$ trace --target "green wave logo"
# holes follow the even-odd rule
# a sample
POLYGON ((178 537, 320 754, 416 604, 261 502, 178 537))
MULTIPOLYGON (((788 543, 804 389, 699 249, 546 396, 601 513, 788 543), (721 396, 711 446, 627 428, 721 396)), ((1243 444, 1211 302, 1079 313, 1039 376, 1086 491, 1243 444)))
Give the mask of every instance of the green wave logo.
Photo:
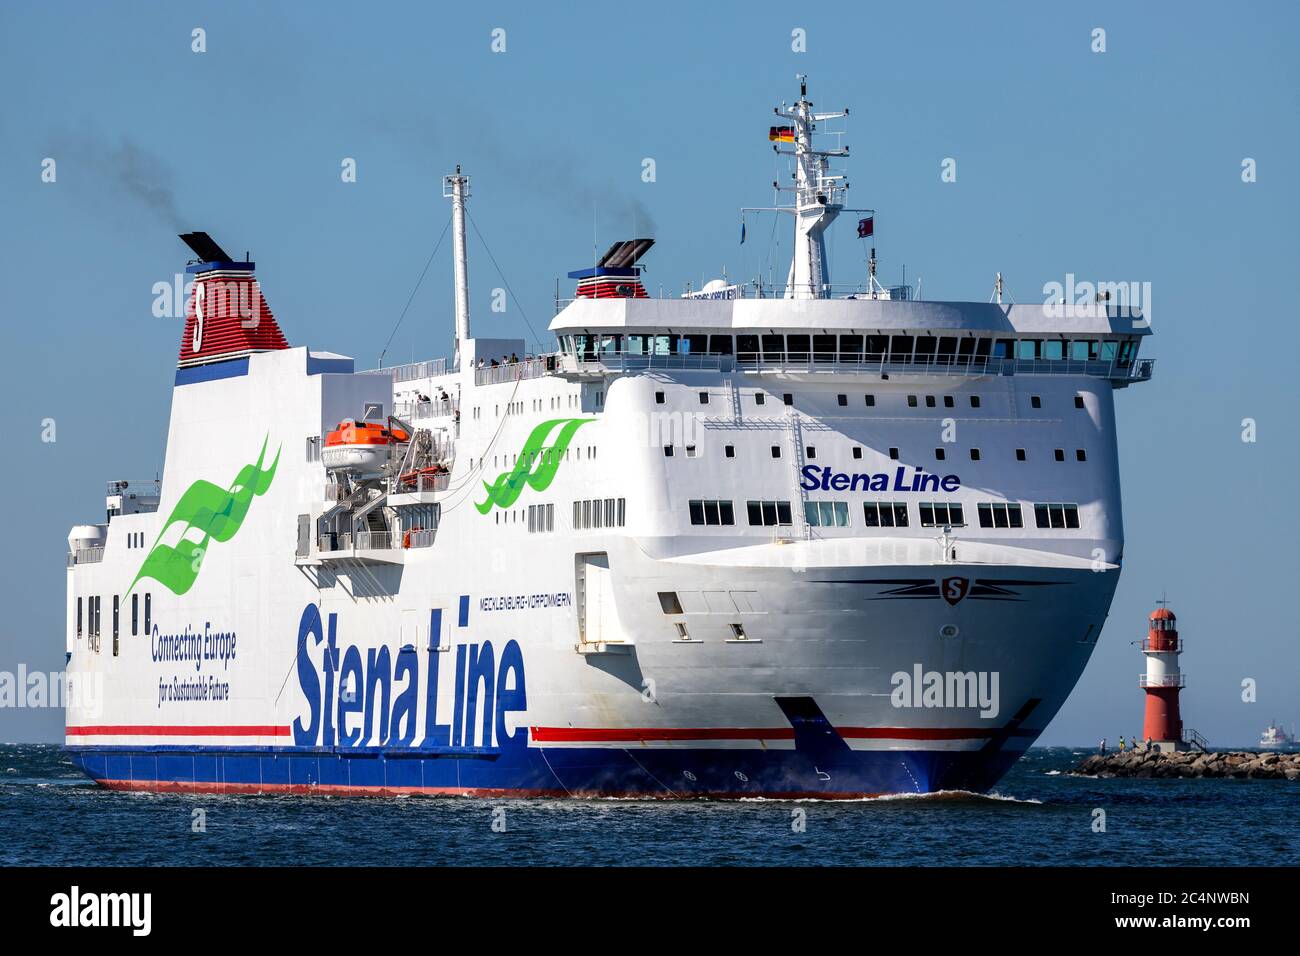
POLYGON ((268 433, 256 462, 242 467, 228 488, 222 488, 208 481, 198 480, 186 490, 166 521, 154 545, 126 593, 130 594, 136 584, 143 578, 153 578, 179 596, 186 593, 192 586, 201 568, 210 540, 228 542, 240 529, 253 498, 265 493, 273 480, 278 464, 280 448, 268 469, 263 470, 262 466, 269 439, 268 433), (185 524, 174 547, 160 542, 176 524, 185 524), (198 537, 191 536, 194 531, 200 532, 198 537))
POLYGON ((545 490, 553 481, 575 432, 583 425, 596 419, 590 418, 549 419, 532 430, 520 452, 512 469, 499 475, 493 483, 483 482, 487 495, 486 501, 474 504, 480 513, 486 515, 493 507, 508 508, 514 504, 527 485, 540 493, 545 490), (547 440, 558 427, 553 442, 548 445, 547 440))

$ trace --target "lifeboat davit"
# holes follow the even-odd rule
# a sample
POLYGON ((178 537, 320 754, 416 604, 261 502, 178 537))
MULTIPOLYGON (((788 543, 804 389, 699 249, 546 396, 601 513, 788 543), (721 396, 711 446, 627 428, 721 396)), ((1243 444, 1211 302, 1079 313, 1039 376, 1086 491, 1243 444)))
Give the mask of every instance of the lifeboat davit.
POLYGON ((327 434, 322 454, 322 462, 328 471, 344 472, 359 476, 379 476, 390 458, 392 449, 397 443, 409 441, 410 436, 407 430, 390 425, 346 419, 339 423, 337 429, 327 434))

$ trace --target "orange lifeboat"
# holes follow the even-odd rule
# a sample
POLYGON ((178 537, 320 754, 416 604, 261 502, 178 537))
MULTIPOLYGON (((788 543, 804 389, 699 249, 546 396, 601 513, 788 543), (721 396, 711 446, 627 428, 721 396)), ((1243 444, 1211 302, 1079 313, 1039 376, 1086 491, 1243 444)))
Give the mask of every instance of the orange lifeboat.
POLYGON ((360 476, 375 476, 381 474, 390 457, 394 445, 411 440, 409 433, 403 428, 393 426, 391 420, 385 424, 344 419, 334 431, 327 433, 321 458, 326 469, 335 472, 345 472, 360 476))

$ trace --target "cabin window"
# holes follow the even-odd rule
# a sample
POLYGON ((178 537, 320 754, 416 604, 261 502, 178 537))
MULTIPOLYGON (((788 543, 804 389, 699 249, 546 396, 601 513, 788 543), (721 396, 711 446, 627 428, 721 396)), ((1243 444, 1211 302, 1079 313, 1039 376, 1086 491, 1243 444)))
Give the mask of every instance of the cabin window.
POLYGON ((724 453, 725 457, 730 459, 735 457, 735 449, 734 445, 728 444, 724 446, 724 453))
POLYGON ((900 502, 883 502, 869 501, 864 503, 864 520, 867 527, 905 527, 909 526, 907 507, 906 503, 900 502))
POLYGON ((692 444, 685 445, 686 457, 691 458, 697 457, 697 447, 692 444))
POLYGON ((805 362, 809 361, 810 341, 810 336, 803 334, 791 334, 786 337, 787 343, 788 358, 790 362, 805 362))
POLYGON ((805 506, 805 520, 812 527, 847 527, 849 523, 848 508, 847 502, 841 501, 806 501, 805 506))
POLYGON ((946 454, 945 448, 940 447, 936 447, 935 450, 935 456, 936 460, 941 461, 945 460, 946 454))
POLYGON ((943 397, 944 401, 944 407, 949 408, 953 408, 955 404, 954 396, 950 395, 946 395, 943 397))
POLYGON ((131 631, 132 636, 137 636, 138 632, 139 602, 139 594, 134 592, 131 596, 132 600, 131 617, 132 618, 131 631))
POLYGON ((812 460, 816 459, 816 448, 813 446, 807 446, 805 449, 805 454, 807 459, 812 460))
POLYGON ((781 456, 781 447, 778 445, 771 445, 771 457, 774 459, 779 459, 781 456))
POLYGON ((789 501, 762 500, 758 501, 751 500, 747 502, 747 511, 748 523, 752 526, 788 526, 792 524, 792 513, 789 501))
POLYGON ((665 457, 673 457, 674 453, 674 446, 670 445, 664 445, 663 448, 665 457))
POLYGON ((151 593, 146 592, 144 596, 144 631, 146 635, 151 634, 151 593))
POLYGON ((736 335, 736 351, 738 360, 742 362, 753 362, 759 359, 759 336, 751 334, 736 335))
POLYGON ((1085 403, 1083 395, 1077 393, 1074 399, 1074 404, 1077 409, 1085 409, 1085 403))
POLYGON ((976 447, 972 447, 969 451, 971 461, 979 461, 981 456, 980 449, 976 447))
POLYGON ((1081 449, 1076 449, 1076 460, 1079 462, 1086 462, 1086 453, 1084 449, 1080 448, 1081 449))
POLYGON ((733 354, 733 341, 731 335, 712 335, 710 338, 710 354, 717 356, 729 356, 733 354))
POLYGON ((707 335, 701 334, 688 334, 682 336, 680 341, 682 354, 702 355, 707 352, 707 335))
POLYGON ((839 394, 837 397, 837 402, 838 406, 843 407, 847 407, 847 395, 843 394, 839 394))
POLYGON ((963 505, 956 503, 940 503, 919 503, 920 520, 922 527, 959 527, 964 526, 963 505))
POLYGON ((874 407, 876 403, 875 402, 875 398, 873 394, 866 394, 864 397, 866 407, 874 407))
POLYGON ((789 406, 793 406, 793 397, 792 393, 783 393, 783 401, 784 405, 789 406))
POLYGON ((1064 462, 1065 458, 1064 450, 1059 448, 1054 450, 1054 457, 1057 462, 1064 462))
POLYGON ((1066 529, 1078 529, 1080 525, 1077 504, 1055 503, 1036 503, 1034 507, 1036 524, 1037 528, 1066 529))
POLYGON ((837 359, 837 336, 829 335, 813 335, 813 356, 815 362, 824 363, 834 363, 837 359))
POLYGON ((692 525, 715 526, 735 525, 733 503, 729 500, 690 500, 689 505, 689 512, 692 525))
POLYGON ((1017 461, 1024 462, 1026 459, 1026 453, 1024 448, 1017 448, 1015 451, 1015 457, 1017 461))
POLYGON ((970 407, 975 408, 981 408, 981 401, 980 396, 976 395, 972 395, 969 397, 970 407))
POLYGON ((665 404, 665 393, 662 391, 655 391, 655 400, 656 404, 665 404))
POLYGON ((864 337, 859 335, 840 335, 839 340, 839 361, 857 363, 862 361, 864 349, 864 337))
POLYGON ((1041 397, 1037 395, 1031 395, 1031 407, 1035 409, 1041 409, 1042 406, 1041 397))
POLYGON ((862 458, 863 450, 860 446, 855 446, 852 450, 852 456, 855 460, 859 460, 862 458))
POLYGON ((668 614, 682 614, 683 610, 676 592, 658 592, 658 597, 663 613, 668 614))
POLYGON ((936 397, 933 395, 927 395, 925 403, 927 408, 932 408, 936 407, 936 397))
POLYGON ((699 400, 701 405, 708 404, 709 400, 709 396, 708 392, 699 392, 699 400))
POLYGON ((889 458, 892 460, 899 460, 899 449, 896 447, 889 447, 889 458))
POLYGON ((908 407, 918 407, 918 396, 914 395, 907 395, 907 403, 908 407))
POLYGON ((755 404, 760 406, 765 404, 765 394, 760 392, 756 392, 754 397, 755 399, 755 404))
POLYGON ((763 361, 769 363, 775 362, 779 363, 784 361, 785 353, 784 336, 779 334, 766 334, 761 337, 763 361))
POLYGON ((1017 503, 980 503, 978 508, 980 528, 1022 528, 1021 506, 1017 503))
POLYGON ((81 637, 83 633, 83 598, 79 596, 76 603, 76 637, 81 637))

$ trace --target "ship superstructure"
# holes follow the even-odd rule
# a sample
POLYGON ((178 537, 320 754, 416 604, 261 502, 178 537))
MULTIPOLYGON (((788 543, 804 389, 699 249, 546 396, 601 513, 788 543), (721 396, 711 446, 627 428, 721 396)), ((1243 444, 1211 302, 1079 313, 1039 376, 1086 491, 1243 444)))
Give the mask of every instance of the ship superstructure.
POLYGON ((75 527, 69 541, 67 644, 73 681, 98 689, 68 711, 67 746, 81 768, 110 788, 267 792, 836 797, 990 787, 1041 732, 1073 687, 1102 632, 1124 550, 1113 393, 1152 374, 1138 347, 1150 330, 1138 311, 1095 303, 1056 306, 917 301, 874 280, 840 295, 831 287, 821 232, 844 207, 843 185, 811 138, 819 121, 804 91, 772 138, 793 145, 795 252, 785 288, 733 286, 673 299, 647 297, 638 266, 651 240, 618 241, 596 266, 575 273, 575 296, 551 321, 555 351, 529 355, 522 341, 471 336, 463 218, 469 176, 448 176, 456 245, 456 332, 453 359, 358 372, 350 358, 289 344, 266 305, 250 262, 236 262, 202 232, 184 236, 196 255, 161 482, 113 482, 107 523, 75 527))

